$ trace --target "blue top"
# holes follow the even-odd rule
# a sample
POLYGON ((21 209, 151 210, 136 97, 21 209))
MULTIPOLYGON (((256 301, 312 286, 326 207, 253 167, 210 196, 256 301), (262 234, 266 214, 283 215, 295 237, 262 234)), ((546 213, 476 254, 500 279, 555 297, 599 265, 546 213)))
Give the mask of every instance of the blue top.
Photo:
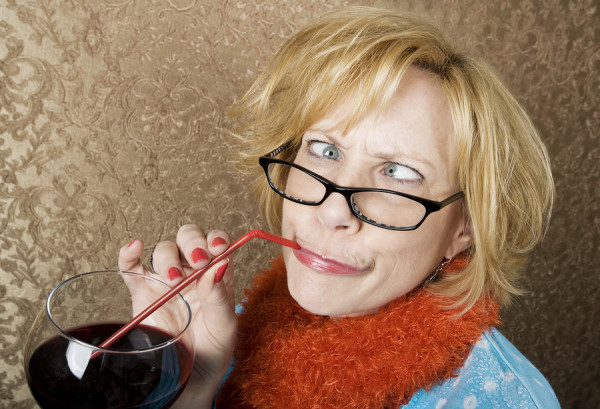
POLYGON ((560 405, 550 385, 541 373, 496 329, 492 328, 489 332, 484 333, 481 339, 477 342, 461 368, 458 377, 448 379, 432 387, 429 392, 422 389, 413 395, 412 400, 401 409, 490 409, 494 408, 559 409, 560 405))

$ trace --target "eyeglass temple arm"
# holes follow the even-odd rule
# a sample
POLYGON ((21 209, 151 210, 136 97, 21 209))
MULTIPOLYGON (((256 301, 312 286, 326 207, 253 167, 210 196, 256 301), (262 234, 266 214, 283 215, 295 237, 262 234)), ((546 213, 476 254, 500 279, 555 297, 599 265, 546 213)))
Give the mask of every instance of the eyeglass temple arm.
POLYGON ((441 202, 440 203, 440 208, 442 208, 463 197, 464 197, 464 192, 462 191, 460 191, 441 202))
POLYGON ((292 142, 290 141, 280 146, 274 150, 263 156, 267 157, 272 158, 276 156, 283 151, 291 147, 292 146, 292 142))

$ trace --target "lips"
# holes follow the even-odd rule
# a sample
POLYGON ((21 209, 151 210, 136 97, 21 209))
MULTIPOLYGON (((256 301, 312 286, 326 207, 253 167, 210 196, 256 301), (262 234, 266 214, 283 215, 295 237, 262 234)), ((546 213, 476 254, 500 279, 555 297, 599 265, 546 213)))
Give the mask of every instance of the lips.
POLYGON ((339 262, 335 260, 321 256, 304 248, 294 249, 293 252, 299 262, 309 268, 323 273, 339 275, 355 275, 364 273, 370 268, 366 267, 362 267, 354 266, 339 262))

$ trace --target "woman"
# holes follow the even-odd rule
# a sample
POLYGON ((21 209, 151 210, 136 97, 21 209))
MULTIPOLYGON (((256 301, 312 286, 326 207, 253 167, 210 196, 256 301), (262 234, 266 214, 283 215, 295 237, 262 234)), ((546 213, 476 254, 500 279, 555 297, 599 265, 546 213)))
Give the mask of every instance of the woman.
MULTIPOLYGON (((237 317, 234 311, 232 264, 222 260, 185 293, 195 311, 194 326, 197 369, 179 403, 183 407, 210 407, 215 399, 218 407, 410 408, 559 407, 554 394, 542 375, 493 327, 499 322, 498 310, 518 289, 513 285, 530 250, 543 236, 553 197, 553 183, 546 150, 526 114, 484 63, 454 51, 437 29, 415 17, 389 11, 364 8, 349 8, 320 17, 289 40, 231 113, 238 123, 237 134, 243 161, 254 174, 254 186, 271 229, 300 244, 300 251, 283 247, 283 255, 256 278, 237 317)), ((153 251, 153 269, 172 285, 225 250, 231 239, 223 230, 204 231, 194 224, 181 227, 175 242, 160 242, 153 251)), ((147 274, 140 261, 144 243, 136 239, 120 251, 119 268, 147 274)))

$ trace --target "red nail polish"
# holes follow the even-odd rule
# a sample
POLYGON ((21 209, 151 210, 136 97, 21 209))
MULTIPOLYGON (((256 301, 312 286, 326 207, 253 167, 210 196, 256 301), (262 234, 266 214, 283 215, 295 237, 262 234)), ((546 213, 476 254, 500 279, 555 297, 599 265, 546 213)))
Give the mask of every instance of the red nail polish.
POLYGON ((196 263, 203 260, 207 260, 208 258, 207 254, 206 253, 203 249, 199 248, 195 248, 192 252, 191 255, 193 263, 196 263))
POLYGON ((221 266, 218 269, 214 277, 214 282, 215 284, 220 282, 223 278, 227 268, 228 264, 229 263, 226 263, 221 266))
POLYGON ((212 241, 211 245, 214 247, 220 246, 221 245, 225 245, 226 243, 226 242, 223 238, 219 237, 217 237, 212 241))
POLYGON ((134 244, 137 239, 136 237, 135 239, 134 239, 129 243, 127 247, 129 248, 130 247, 134 244))
POLYGON ((171 267, 168 271, 168 275, 170 280, 174 280, 183 276, 182 272, 179 269, 175 267, 171 267))

